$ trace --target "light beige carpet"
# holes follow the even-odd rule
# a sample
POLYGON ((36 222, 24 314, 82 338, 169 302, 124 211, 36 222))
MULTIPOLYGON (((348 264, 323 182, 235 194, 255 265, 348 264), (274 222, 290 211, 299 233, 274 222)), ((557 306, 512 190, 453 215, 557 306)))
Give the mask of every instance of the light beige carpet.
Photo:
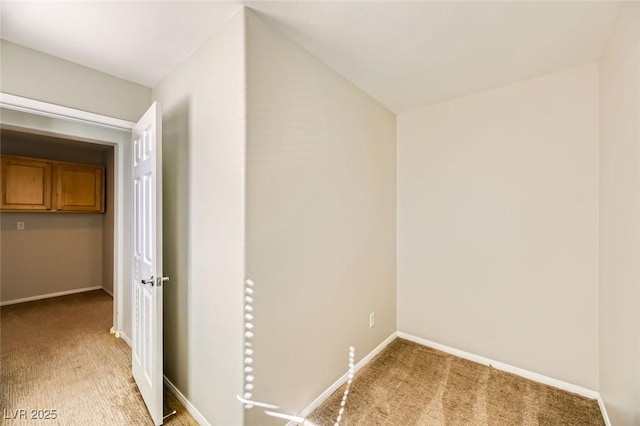
MULTIPOLYGON (((597 402, 592 400, 469 361, 401 339, 396 339, 355 376, 340 426, 360 425, 364 426, 467 425, 586 426, 604 425, 597 402)), ((307 418, 314 424, 321 426, 334 425, 344 389, 342 386, 307 418)))
MULTIPOLYGON (((125 342, 110 335, 113 302, 110 296, 101 290, 8 306, 0 308, 0 350, 1 354, 0 375, 0 425, 153 425, 145 406, 131 375, 131 350, 125 342), (25 409, 29 418, 32 410, 56 410, 57 418, 53 420, 11 420, 12 415, 19 409, 25 409)), ((165 425, 197 425, 196 421, 172 395, 165 392, 165 413, 175 409, 178 414, 167 419, 165 425)))

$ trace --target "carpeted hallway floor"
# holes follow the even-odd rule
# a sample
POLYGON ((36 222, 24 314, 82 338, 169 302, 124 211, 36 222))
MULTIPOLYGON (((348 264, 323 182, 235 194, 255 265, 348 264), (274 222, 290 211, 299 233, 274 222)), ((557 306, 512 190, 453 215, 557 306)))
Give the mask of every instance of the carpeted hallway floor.
MULTIPOLYGON (((351 426, 355 425, 378 426, 504 425, 549 426, 600 426, 604 424, 597 402, 589 399, 538 383, 401 339, 396 339, 355 376, 340 426, 351 426)), ((319 426, 334 425, 344 390, 342 386, 310 415, 305 425, 315 424, 319 426)))
MULTIPOLYGON (((7 306, 0 308, 0 350, 1 354, 0 375, 0 424, 13 425, 153 425, 131 375, 131 350, 125 342, 110 335, 113 304, 112 298, 102 290, 7 306), (57 418, 53 420, 13 420, 11 415, 20 409, 26 409, 29 418, 32 410, 56 410, 57 418)), ((178 426, 198 424, 172 395, 165 392, 165 413, 175 409, 178 414, 167 419, 165 424, 178 426)))

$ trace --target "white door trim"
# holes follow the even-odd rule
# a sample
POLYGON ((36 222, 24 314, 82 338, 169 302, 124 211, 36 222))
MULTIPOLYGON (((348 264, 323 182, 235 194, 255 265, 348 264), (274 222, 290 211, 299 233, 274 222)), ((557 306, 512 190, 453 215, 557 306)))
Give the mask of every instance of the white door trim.
POLYGON ((111 117, 49 103, 0 92, 0 106, 11 109, 41 115, 86 123, 108 127, 124 130, 131 130, 136 123, 111 117))
MULTIPOLYGON (((124 172, 125 158, 128 148, 123 141, 103 143, 114 146, 114 158, 115 180, 114 185, 116 196, 116 208, 114 216, 114 268, 113 275, 115 279, 114 288, 114 307, 113 328, 119 338, 123 329, 123 314, 124 310, 122 297, 124 290, 125 279, 131 278, 124 276, 124 247, 130 243, 130 237, 124 234, 125 203, 124 192, 124 172)), ((118 129, 127 131, 131 131, 135 123, 111 117, 49 103, 0 92, 0 107, 63 120, 81 122, 87 124, 118 129)), ((101 143, 98 141, 86 141, 94 143, 101 143)), ((77 140, 77 136, 68 135, 77 140)), ((57 133, 56 136, 65 136, 57 133)))

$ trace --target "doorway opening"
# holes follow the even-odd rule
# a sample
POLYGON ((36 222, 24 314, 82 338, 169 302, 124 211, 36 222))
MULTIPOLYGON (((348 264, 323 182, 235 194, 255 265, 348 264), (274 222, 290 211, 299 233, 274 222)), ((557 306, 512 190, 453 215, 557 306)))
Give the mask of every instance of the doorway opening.
MULTIPOLYGON (((76 147, 80 146, 97 151, 103 151, 104 163, 109 162, 110 177, 105 173, 108 185, 105 207, 110 206, 114 209, 101 216, 108 216, 113 212, 113 236, 107 236, 103 242, 108 243, 113 240, 113 253, 111 262, 106 265, 104 272, 107 290, 112 292, 114 302, 112 324, 112 332, 131 346, 131 288, 130 284, 131 268, 131 221, 128 212, 131 208, 131 187, 125 183, 131 179, 131 133, 134 123, 4 93, 0 93, 0 127, 6 132, 13 132, 25 134, 32 138, 42 139, 46 137, 49 141, 67 145, 66 150, 73 151, 69 146, 76 147), (107 287, 109 282, 113 282, 112 288, 107 287)), ((106 224, 111 225, 111 219, 105 219, 106 224)), ((46 278, 46 270, 41 275, 46 278)), ((0 298, 5 298, 0 290, 0 298)), ((60 216, 72 215, 70 212, 60 216)), ((99 283, 91 286, 103 286, 99 283)), ((40 213, 46 216, 50 213, 40 213)))
MULTIPOLYGON (((126 351, 132 359, 132 369, 134 384, 155 424, 162 424, 164 417, 162 355, 162 283, 169 279, 162 274, 162 177, 161 112, 155 101, 137 123, 132 122, 7 94, 0 93, 0 127, 6 136, 37 139, 40 144, 56 142, 55 155, 77 154, 84 149, 89 157, 97 153, 103 165, 75 164, 76 169, 68 170, 68 159, 39 161, 29 157, 15 156, 11 166, 15 176, 27 176, 29 191, 21 193, 19 184, 10 187, 14 194, 23 194, 10 200, 3 195, 0 200, 0 207, 20 207, 15 209, 40 210, 42 215, 52 215, 72 212, 88 213, 78 206, 98 209, 93 213, 104 213, 100 204, 84 203, 88 200, 105 199, 106 181, 103 190, 97 183, 110 168, 111 189, 109 194, 112 216, 104 214, 103 225, 109 235, 101 241, 114 256, 106 258, 106 267, 93 267, 93 272, 100 270, 100 280, 104 279, 107 292, 112 289, 113 318, 111 332, 129 345, 126 351), (84 174, 80 183, 72 183, 74 175, 84 174), (77 189, 84 186, 82 194, 67 189, 77 189), (136 266, 136 277, 132 276, 134 261, 136 266), (87 173, 88 169, 100 169, 94 173, 87 173), (43 176, 53 176, 48 183, 43 176), (100 145, 91 147, 85 143, 100 145), (34 180, 43 184, 33 184, 34 180)), ((25 221, 16 220, 16 226, 24 232, 25 221)), ((3 177, 9 163, 3 159, 3 177)), ((81 287, 78 291, 88 290, 92 287, 81 287)), ((12 154, 26 154, 15 150, 12 154)), ((3 178, 3 184, 9 181, 3 178)))
MULTIPOLYGON (((114 298, 115 216, 114 146, 80 141, 24 131, 13 130, 2 127, 0 131, 0 151, 3 169, 2 231, 0 241, 3 247, 1 261, 2 265, 0 302, 2 306, 101 289, 114 298)), ((116 312, 115 302, 112 311, 116 312)))

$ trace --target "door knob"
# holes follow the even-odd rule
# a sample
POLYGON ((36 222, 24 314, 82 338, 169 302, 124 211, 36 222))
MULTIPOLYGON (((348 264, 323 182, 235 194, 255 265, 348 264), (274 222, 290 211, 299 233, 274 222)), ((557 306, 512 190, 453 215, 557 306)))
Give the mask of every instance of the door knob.
POLYGON ((155 283, 154 277, 152 275, 151 278, 148 280, 142 279, 141 282, 146 285, 147 284, 149 284, 153 286, 155 283))
POLYGON ((154 278, 154 276, 151 276, 151 278, 147 280, 143 279, 141 281, 144 285, 149 284, 153 286, 156 286, 161 287, 163 283, 164 282, 169 281, 169 277, 160 277, 154 278))

